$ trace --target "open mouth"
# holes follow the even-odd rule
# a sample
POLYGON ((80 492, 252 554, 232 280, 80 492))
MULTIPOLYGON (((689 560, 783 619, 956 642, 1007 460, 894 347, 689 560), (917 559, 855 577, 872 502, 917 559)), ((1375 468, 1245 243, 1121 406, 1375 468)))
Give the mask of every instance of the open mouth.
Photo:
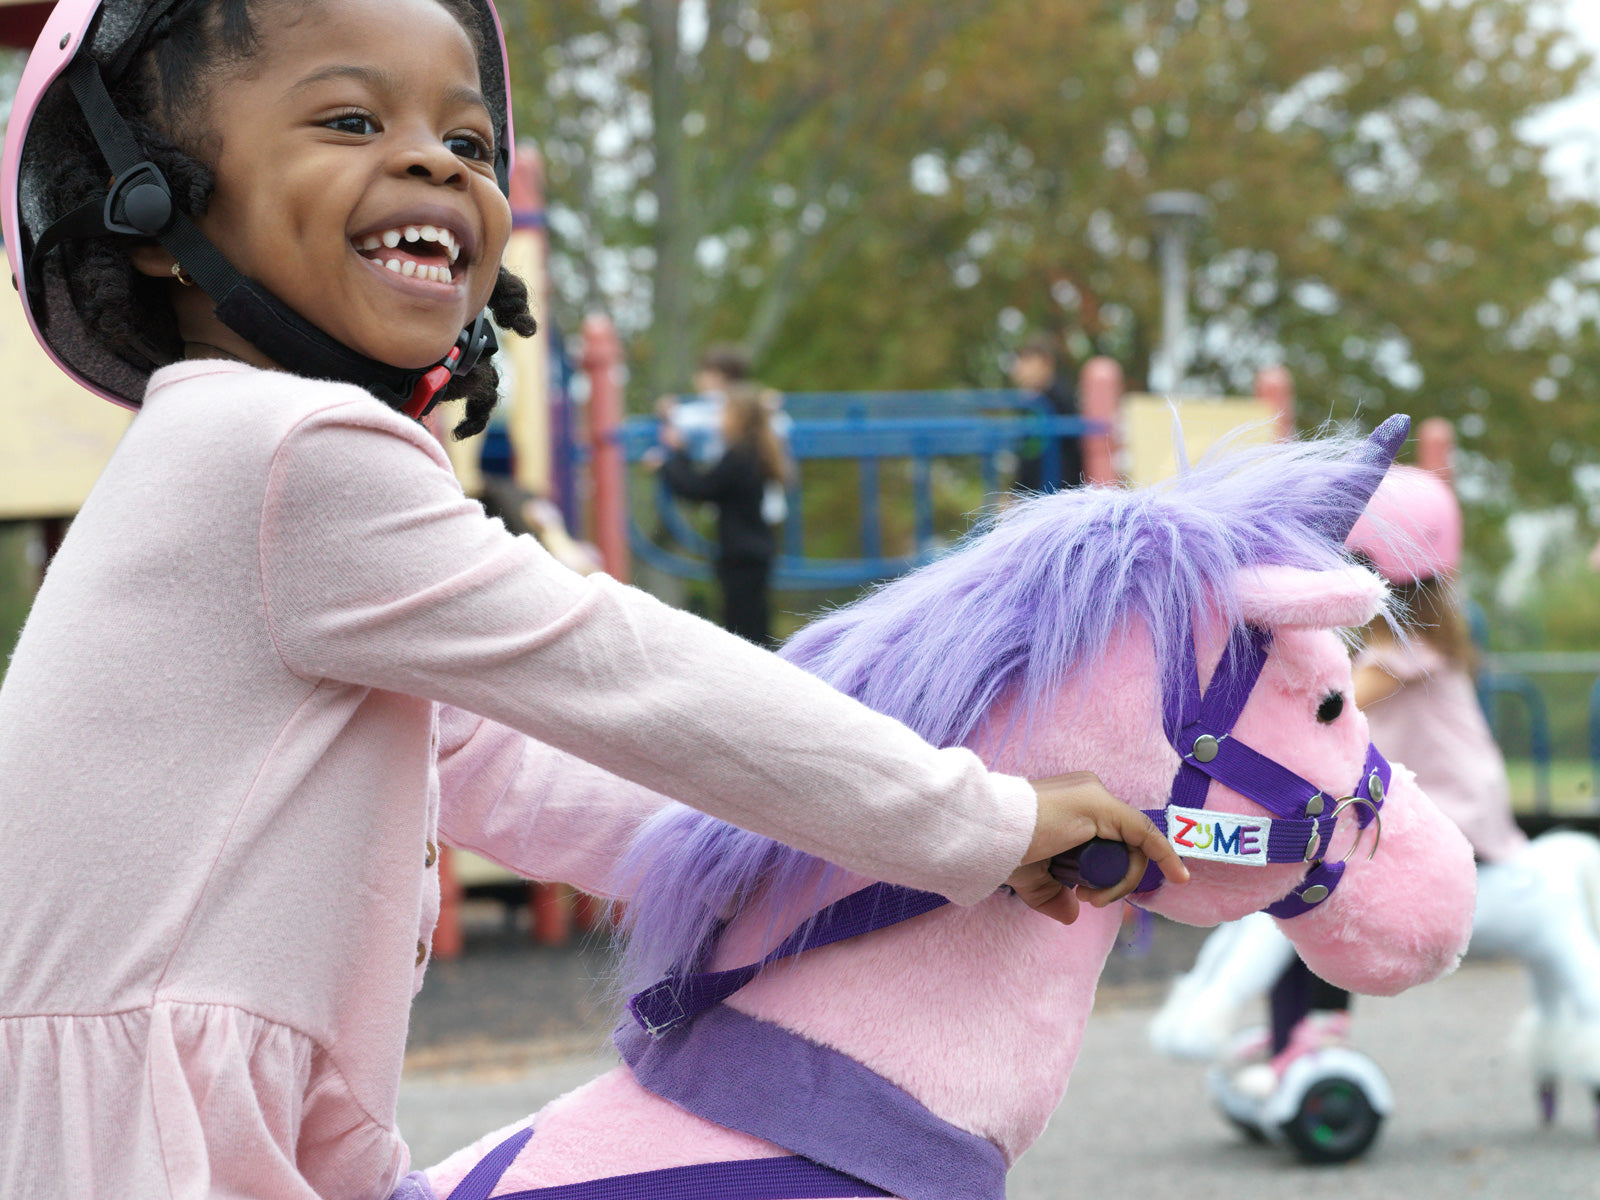
POLYGON ((399 275, 440 283, 449 283, 454 280, 461 247, 455 235, 447 228, 431 225, 407 225, 369 234, 352 241, 361 256, 399 275))

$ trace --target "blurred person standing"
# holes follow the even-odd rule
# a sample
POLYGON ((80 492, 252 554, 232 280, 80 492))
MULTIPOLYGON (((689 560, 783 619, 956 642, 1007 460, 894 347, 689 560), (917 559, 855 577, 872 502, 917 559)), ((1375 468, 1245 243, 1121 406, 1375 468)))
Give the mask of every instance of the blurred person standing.
MULTIPOLYGON (((657 414, 670 422, 685 436, 685 448, 692 459, 705 466, 717 462, 724 453, 723 410, 729 390, 742 384, 755 388, 768 410, 770 427, 778 440, 781 461, 788 462, 787 444, 792 421, 783 410, 783 393, 755 385, 751 355, 744 346, 734 343, 715 343, 704 348, 692 379, 694 395, 680 400, 665 397, 657 402, 657 414)), ((782 476, 769 480, 763 493, 763 514, 768 524, 780 526, 788 515, 785 481, 782 476)))
MULTIPOLYGON (((1060 373, 1057 350, 1052 339, 1044 335, 1035 335, 1023 343, 1015 353, 1009 371, 1013 386, 1042 398, 1047 415, 1077 417, 1079 413, 1077 391, 1071 380, 1060 373)), ((1030 438, 1019 448, 1016 487, 1029 492, 1052 491, 1081 485, 1083 468, 1081 440, 1076 434, 1059 438, 1059 477, 1048 479, 1043 478, 1043 439, 1030 438)))
POLYGON ((771 403, 759 388, 745 381, 728 386, 720 410, 721 455, 709 466, 698 465, 688 454, 686 434, 676 418, 683 406, 665 411, 660 436, 669 453, 659 467, 670 491, 684 499, 712 503, 717 507, 717 553, 714 569, 722 596, 722 624, 727 630, 759 645, 771 645, 769 590, 772 563, 777 547, 773 524, 764 513, 764 497, 774 485, 781 491, 787 474, 787 460, 773 425, 771 403))

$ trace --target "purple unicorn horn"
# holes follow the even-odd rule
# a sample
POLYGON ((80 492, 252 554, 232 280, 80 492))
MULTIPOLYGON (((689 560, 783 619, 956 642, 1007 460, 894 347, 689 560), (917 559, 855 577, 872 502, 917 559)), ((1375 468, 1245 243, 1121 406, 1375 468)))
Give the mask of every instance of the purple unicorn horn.
POLYGON ((1386 419, 1348 459, 1350 470, 1342 504, 1331 505, 1327 520, 1319 523, 1336 545, 1342 546, 1409 435, 1411 420, 1407 414, 1396 414, 1386 419))

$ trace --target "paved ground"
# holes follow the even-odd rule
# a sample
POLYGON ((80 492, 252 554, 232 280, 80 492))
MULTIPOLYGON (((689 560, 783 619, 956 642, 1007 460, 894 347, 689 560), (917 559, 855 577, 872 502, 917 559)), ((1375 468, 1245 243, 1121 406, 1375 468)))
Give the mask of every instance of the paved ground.
MULTIPOLYGON (((1496 963, 1471 964, 1446 981, 1392 1000, 1358 1001, 1355 1038, 1389 1070, 1398 1105, 1373 1152, 1358 1165, 1328 1169, 1300 1168, 1285 1151, 1248 1145, 1212 1110, 1203 1093, 1200 1069, 1159 1059, 1144 1046, 1144 1028, 1161 990, 1154 983, 1193 952, 1194 932, 1160 924, 1152 953, 1144 959, 1113 957, 1068 1096, 1044 1136, 1010 1175, 1009 1200, 1057 1200, 1126 1196, 1232 1200, 1502 1197, 1554 1200, 1600 1198, 1600 1148, 1592 1100, 1569 1089, 1556 1127, 1542 1130, 1534 1120, 1531 1090, 1503 1048, 1507 1029, 1524 1002, 1525 983, 1517 967, 1496 963)), ((417 1007, 400 1116, 419 1163, 434 1161, 490 1129, 520 1118, 612 1064, 603 1042, 600 985, 609 960, 603 945, 562 952, 524 950, 518 939, 480 932, 463 962, 435 967, 417 1007)))

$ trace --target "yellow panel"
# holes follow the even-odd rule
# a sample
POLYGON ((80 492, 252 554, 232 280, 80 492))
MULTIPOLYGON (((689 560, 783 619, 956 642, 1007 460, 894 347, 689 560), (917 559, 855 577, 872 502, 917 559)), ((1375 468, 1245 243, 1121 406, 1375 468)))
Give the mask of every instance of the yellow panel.
POLYGON ((464 403, 455 402, 436 411, 441 413, 439 436, 463 490, 467 495, 481 498, 484 489, 480 465, 483 442, 486 435, 482 432, 465 440, 456 440, 449 431, 461 420, 464 413, 464 403))
POLYGON ((1177 472, 1172 411, 1174 405, 1178 410, 1186 456, 1192 464, 1218 439, 1238 429, 1237 444, 1264 444, 1276 440, 1278 433, 1274 411, 1261 400, 1251 397, 1214 398, 1131 395, 1124 397, 1122 414, 1128 451, 1127 477, 1133 485, 1142 486, 1173 476, 1177 472))
POLYGON ((493 862, 466 851, 454 849, 452 853, 451 866, 457 881, 462 887, 519 881, 522 877, 493 862))
POLYGON ((28 327, 15 291, 0 285, 0 362, 5 362, 5 386, 0 389, 0 520, 66 517, 76 513, 133 416, 72 382, 41 350, 28 327))
MULTIPOLYGON (((504 357, 510 360, 514 400, 508 415, 508 434, 514 448, 516 468, 515 483, 533 495, 549 496, 551 488, 551 449, 549 383, 550 376, 549 341, 544 328, 532 339, 523 339, 513 334, 507 336, 504 357)), ((505 266, 527 283, 534 314, 543 326, 548 315, 540 310, 545 291, 545 240, 532 230, 520 230, 513 234, 506 251, 505 266)))

